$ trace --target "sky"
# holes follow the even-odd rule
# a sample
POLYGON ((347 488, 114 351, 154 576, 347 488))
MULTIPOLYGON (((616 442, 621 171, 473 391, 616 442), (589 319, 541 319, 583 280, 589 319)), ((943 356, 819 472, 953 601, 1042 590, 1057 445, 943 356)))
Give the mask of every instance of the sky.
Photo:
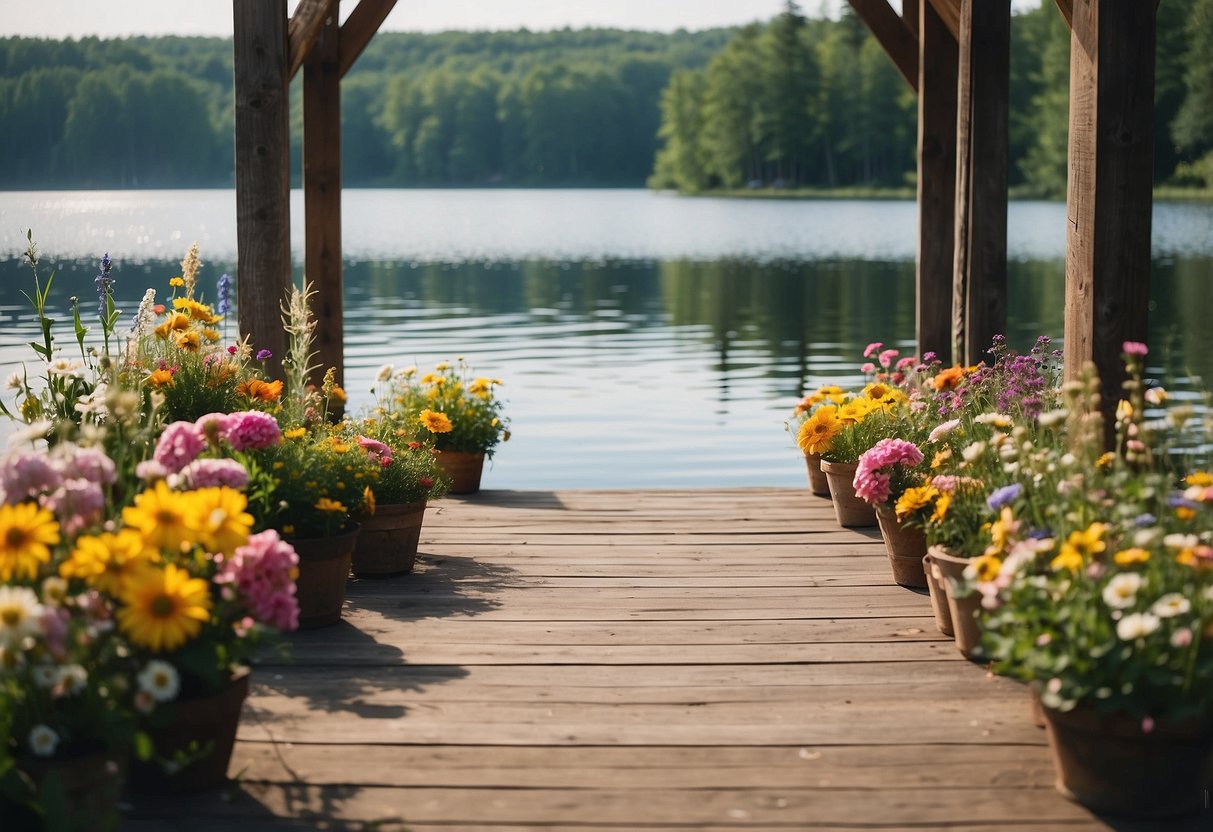
MULTIPOLYGON (((663 31, 704 29, 770 19, 782 9, 784 0, 404 0, 398 3, 381 30, 387 31, 440 31, 448 29, 514 29, 525 27, 534 30, 595 26, 663 31)), ((5 4, 3 35, 58 38, 94 35, 105 37, 172 34, 229 36, 232 31, 232 0, 16 0, 5 4)), ((809 15, 835 14, 843 0, 798 0, 803 11, 809 15)), ((1012 0, 1015 9, 1039 5, 1038 0, 1012 0)), ((341 0, 343 18, 356 6, 355 0, 341 0)), ((296 0, 287 0, 288 13, 294 9, 296 0)), ((900 9, 900 0, 893 0, 892 6, 900 9)))

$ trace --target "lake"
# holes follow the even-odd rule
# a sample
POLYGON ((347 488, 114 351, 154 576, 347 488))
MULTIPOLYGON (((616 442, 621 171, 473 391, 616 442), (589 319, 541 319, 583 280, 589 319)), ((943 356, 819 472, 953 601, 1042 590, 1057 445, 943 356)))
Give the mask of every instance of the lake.
MULTIPOLYGON (((915 205, 908 201, 684 198, 641 190, 349 190, 343 195, 346 313, 346 385, 355 408, 369 403, 372 377, 384 363, 425 367, 462 355, 483 374, 500 377, 514 436, 499 452, 484 482, 490 488, 794 485, 803 483, 803 464, 782 423, 803 389, 826 382, 857 383, 863 346, 875 339, 911 351, 914 334, 915 205)), ((71 294, 92 300, 97 258, 107 250, 114 260, 118 306, 132 313, 146 286, 164 292, 190 242, 198 240, 205 265, 198 279, 208 299, 221 272, 236 272, 234 191, 0 192, 0 372, 35 357, 25 344, 37 331, 20 291, 30 286, 19 256, 32 227, 46 271, 57 268, 53 297, 61 314, 71 294)), ((1182 396, 1199 397, 1213 371, 1213 329, 1202 315, 1213 307, 1213 204, 1161 202, 1155 206, 1151 314, 1152 371, 1182 396)), ((1024 349, 1041 333, 1061 339, 1065 208, 1061 203, 1013 202, 1009 209, 1010 299, 1008 338, 1024 349)), ((302 197, 292 192, 293 250, 302 258, 302 197)), ((74 343, 66 320, 61 343, 74 343)))

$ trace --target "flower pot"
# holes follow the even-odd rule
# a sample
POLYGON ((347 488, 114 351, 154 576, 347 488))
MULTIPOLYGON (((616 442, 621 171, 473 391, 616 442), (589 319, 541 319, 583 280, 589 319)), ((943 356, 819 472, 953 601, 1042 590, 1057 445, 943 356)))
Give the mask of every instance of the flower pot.
POLYGON ((410 572, 414 566, 426 505, 424 500, 419 503, 378 505, 373 515, 363 519, 352 557, 352 571, 359 577, 381 577, 410 572))
POLYGON ((931 547, 923 559, 923 566, 935 621, 938 629, 944 636, 954 636, 953 626, 945 588, 943 582, 943 573, 934 561, 933 550, 937 547, 931 547))
POLYGON ((805 454, 808 482, 811 493, 817 496, 830 497, 830 488, 826 477, 821 468, 821 456, 817 454, 805 454))
POLYGON ((437 462, 443 470, 453 481, 447 493, 456 494, 467 494, 479 492, 485 454, 444 450, 437 455, 437 462))
MULTIPOLYGON (((16 766, 30 778, 36 791, 40 794, 50 778, 56 778, 61 786, 65 809, 71 829, 85 829, 104 828, 106 823, 112 821, 116 825, 119 800, 127 770, 128 750, 97 750, 65 758, 47 758, 23 755, 17 758, 16 766)), ((2 828, 42 829, 42 823, 28 806, 16 802, 0 794, 0 815, 3 819, 2 828)))
POLYGON ((1156 719, 1153 730, 1144 733, 1141 720, 1122 713, 1103 715, 1088 703, 1081 703, 1070 712, 1044 709, 1050 747, 1058 776, 1057 789, 1067 797, 1101 814, 1140 818, 1161 818, 1192 814, 1204 810, 1210 757, 1213 752, 1213 721, 1209 717, 1180 720, 1156 719))
POLYGON ((925 537, 922 529, 903 525, 898 519, 894 510, 883 505, 876 509, 877 519, 885 544, 890 563, 894 581, 903 586, 919 588, 928 587, 923 560, 927 552, 925 537))
POLYGON ((166 717, 168 721, 149 730, 156 758, 148 761, 132 760, 130 782, 135 791, 157 794, 174 794, 194 792, 216 787, 225 783, 242 707, 249 690, 249 670, 243 669, 234 674, 222 689, 208 696, 183 699, 159 706, 157 721, 166 717), (167 771, 161 761, 175 762, 180 754, 188 761, 167 771))
POLYGON ((1038 683, 1033 682, 1028 686, 1030 701, 1029 710, 1031 721, 1035 727, 1043 729, 1046 727, 1047 723, 1042 702, 1038 683))
POLYGON ((346 581, 350 573, 353 552, 356 544, 359 527, 355 524, 352 529, 330 537, 290 540, 299 558, 299 573, 296 583, 296 597, 299 607, 299 629, 310 629, 332 625, 339 621, 345 596, 346 581))
POLYGON ((964 596, 959 596, 958 583, 963 581, 963 574, 970 561, 947 553, 940 547, 933 547, 930 551, 934 564, 941 572, 956 646, 966 658, 978 660, 984 657, 981 647, 981 630, 977 617, 981 601, 981 594, 973 591, 964 596))
POLYGON ((873 506, 856 496, 853 482, 857 465, 853 463, 838 463, 822 460, 821 468, 827 478, 837 520, 841 526, 850 528, 875 526, 877 522, 873 506))

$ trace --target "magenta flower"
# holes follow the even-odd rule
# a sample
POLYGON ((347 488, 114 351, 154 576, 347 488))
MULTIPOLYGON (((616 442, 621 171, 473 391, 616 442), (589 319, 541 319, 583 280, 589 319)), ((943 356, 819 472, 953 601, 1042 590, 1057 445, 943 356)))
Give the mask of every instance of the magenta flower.
POLYGON ((916 366, 917 362, 916 358, 912 356, 907 356, 898 360, 896 364, 896 369, 903 372, 916 366))
POLYGON ((280 630, 292 630, 298 627, 298 607, 295 595, 295 583, 292 575, 298 564, 298 557, 291 545, 280 538, 273 529, 250 536, 246 545, 237 548, 230 557, 219 556, 220 566, 214 582, 224 588, 226 598, 231 590, 241 598, 257 621, 280 630))
POLYGON ((890 477, 886 470, 900 464, 917 465, 924 461, 923 453, 912 443, 898 438, 887 438, 879 441, 859 458, 853 483, 857 496, 874 505, 880 505, 888 500, 890 493, 890 477))
POLYGON ((9 457, 0 468, 0 483, 8 503, 14 504, 35 496, 55 490, 61 485, 62 477, 53 465, 42 454, 22 453, 9 457))
POLYGON ((1125 341, 1122 347, 1123 351, 1126 355, 1142 357, 1148 355, 1148 348, 1146 344, 1140 342, 1130 341, 1125 341))
POLYGON ((205 449, 207 444, 202 430, 193 422, 177 421, 166 426, 159 439, 152 459, 162 464, 169 473, 177 473, 196 458, 205 449))
POLYGON ((869 358, 877 354, 884 346, 882 342, 873 342, 866 347, 863 353, 863 357, 869 358))
POLYGON ((248 473, 244 466, 234 459, 196 459, 180 471, 181 483, 187 488, 192 489, 225 486, 238 490, 242 490, 247 487, 249 478, 248 473))
POLYGON ((381 466, 386 467, 392 462, 392 452, 389 446, 379 441, 369 437, 360 435, 356 438, 360 446, 366 451, 369 459, 379 462, 381 466))
POLYGON ((241 451, 251 448, 264 448, 276 444, 281 438, 280 428, 274 416, 258 411, 244 411, 236 413, 229 414, 222 430, 223 437, 234 450, 241 451))
POLYGON ((881 366, 886 369, 890 367, 894 359, 899 355, 899 351, 895 349, 888 349, 879 353, 878 360, 881 366))

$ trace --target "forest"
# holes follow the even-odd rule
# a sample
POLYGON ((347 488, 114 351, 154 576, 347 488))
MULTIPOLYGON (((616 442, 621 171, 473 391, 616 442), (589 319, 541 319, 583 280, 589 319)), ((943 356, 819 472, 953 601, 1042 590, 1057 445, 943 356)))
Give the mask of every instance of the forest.
MULTIPOLYGON (((805 17, 791 1, 782 14, 765 24, 692 32, 657 33, 601 29, 499 32, 379 33, 342 83, 343 177, 351 187, 643 186, 692 192, 757 185, 805 188, 903 188, 914 183, 915 98, 861 22, 845 11, 839 20, 805 17)), ((230 38, 136 37, 112 40, 3 38, 0 47, 0 188, 225 187, 233 183, 232 48, 230 38)), ((1213 15, 1213 0, 1168 0, 1158 6, 1155 181, 1180 186, 1213 187, 1213 15)), ((1052 2, 1013 17, 1010 127, 1012 187, 1022 195, 1057 196, 1064 192, 1069 34, 1052 2)), ((301 134, 300 80, 292 83, 292 165, 298 179, 301 134)))

